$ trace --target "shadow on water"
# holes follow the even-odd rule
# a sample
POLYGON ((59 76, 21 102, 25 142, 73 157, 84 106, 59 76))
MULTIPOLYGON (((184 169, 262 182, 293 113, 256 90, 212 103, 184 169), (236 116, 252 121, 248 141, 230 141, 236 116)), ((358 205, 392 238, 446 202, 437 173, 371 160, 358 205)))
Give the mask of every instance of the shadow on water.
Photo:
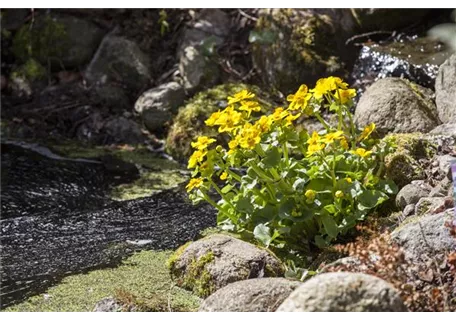
POLYGON ((181 187, 161 192, 150 197, 120 202, 109 199, 108 194, 113 186, 133 180, 137 177, 133 170, 113 171, 101 162, 81 160, 77 161, 45 155, 16 145, 2 143, 1 156, 1 297, 1 308, 19 302, 32 295, 44 292, 48 287, 57 283, 66 275, 83 272, 97 268, 116 266, 126 257, 138 249, 173 249, 184 243, 197 237, 200 231, 216 223, 215 211, 207 205, 192 206, 181 187))

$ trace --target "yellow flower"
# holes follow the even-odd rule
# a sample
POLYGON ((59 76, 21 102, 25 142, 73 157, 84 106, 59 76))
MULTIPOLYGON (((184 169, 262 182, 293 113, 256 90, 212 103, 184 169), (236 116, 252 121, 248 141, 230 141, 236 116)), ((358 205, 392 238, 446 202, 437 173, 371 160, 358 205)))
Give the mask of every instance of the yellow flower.
POLYGON ((338 98, 339 98, 341 104, 344 104, 348 102, 353 98, 356 96, 356 90, 354 89, 348 89, 346 90, 338 90, 338 95, 335 96, 338 98))
POLYGON ((255 97, 255 94, 250 92, 247 91, 249 90, 242 90, 234 95, 234 97, 229 96, 228 99, 228 104, 230 105, 235 103, 238 102, 255 97))
POLYGON ((241 104, 241 108, 240 106, 239 110, 243 110, 248 112, 248 116, 250 117, 251 112, 254 111, 256 112, 261 111, 261 108, 257 101, 242 101, 241 104))
POLYGON ((234 111, 234 107, 227 107, 222 113, 220 117, 215 121, 215 124, 220 126, 218 130, 218 132, 230 132, 232 131, 238 126, 242 119, 242 114, 236 111, 234 111))
POLYGON ((374 123, 370 123, 372 124, 367 125, 364 129, 360 136, 359 136, 357 140, 358 142, 363 140, 367 138, 375 129, 375 125, 374 123))
POLYGON ((293 110, 298 110, 299 108, 304 109, 307 107, 308 102, 312 95, 308 93, 308 89, 306 85, 301 85, 297 92, 293 95, 288 95, 287 97, 287 101, 291 102, 288 109, 293 110))
POLYGON ((323 150, 325 148, 325 144, 310 144, 307 150, 307 156, 310 156, 319 151, 323 150))
POLYGON ((186 187, 187 191, 188 192, 192 191, 195 188, 199 188, 203 183, 203 179, 201 178, 194 178, 192 179, 191 179, 186 187))
POLYGON ((349 177, 345 178, 345 179, 348 183, 352 183, 352 179, 349 177))
POLYGON ((251 123, 246 123, 243 128, 239 135, 239 143, 242 148, 247 149, 253 149, 261 140, 261 132, 257 127, 250 124, 251 123))
POLYGON ((310 90, 313 94, 316 99, 321 99, 325 94, 330 92, 339 88, 342 89, 346 89, 348 88, 348 84, 338 77, 334 77, 332 76, 327 78, 323 78, 318 80, 314 89, 310 90))
POLYGON ((307 202, 312 202, 314 201, 316 196, 316 192, 313 190, 311 189, 307 189, 305 193, 305 197, 307 198, 307 202))
POLYGON ((277 122, 278 121, 282 120, 284 118, 289 115, 288 111, 284 110, 284 108, 280 107, 279 107, 275 109, 274 113, 269 116, 272 120, 277 122))
POLYGON ((363 158, 370 156, 372 153, 372 151, 367 151, 363 148, 357 148, 355 152, 351 152, 362 157, 363 158))
POLYGON ((212 113, 210 117, 205 121, 205 124, 208 126, 214 126, 216 122, 220 117, 222 113, 221 111, 217 111, 217 112, 212 113))
POLYGON ((344 193, 340 190, 339 190, 335 192, 335 196, 336 198, 340 198, 344 197, 344 193))
POLYGON ((228 174, 225 170, 220 176, 221 181, 222 180, 226 180, 228 178, 228 174))
POLYGON ((296 115, 291 115, 293 114, 288 115, 285 119, 286 123, 286 126, 288 126, 292 124, 292 122, 301 116, 301 113, 297 113, 296 115))
POLYGON ((191 145, 194 148, 199 150, 203 150, 207 148, 210 144, 216 141, 215 139, 207 137, 208 136, 199 136, 196 142, 192 142, 191 145))
POLYGON ((348 150, 349 146, 348 147, 348 143, 345 137, 344 136, 341 140, 340 138, 340 143, 343 149, 348 150))
POLYGON ((272 124, 272 119, 266 116, 261 116, 261 117, 255 124, 255 126, 259 128, 259 131, 260 129, 262 133, 269 131, 272 124))
POLYGON ((325 143, 329 144, 336 140, 341 140, 345 138, 343 136, 344 132, 339 130, 339 131, 334 132, 326 134, 323 138, 322 141, 325 143))
POLYGON ((189 169, 194 168, 197 164, 198 163, 202 162, 207 152, 205 151, 200 150, 196 150, 191 156, 189 159, 188 166, 189 169))
POLYGON ((320 142, 321 141, 321 137, 319 135, 316 131, 313 131, 311 138, 308 139, 307 142, 310 146, 311 145, 316 144, 320 142))

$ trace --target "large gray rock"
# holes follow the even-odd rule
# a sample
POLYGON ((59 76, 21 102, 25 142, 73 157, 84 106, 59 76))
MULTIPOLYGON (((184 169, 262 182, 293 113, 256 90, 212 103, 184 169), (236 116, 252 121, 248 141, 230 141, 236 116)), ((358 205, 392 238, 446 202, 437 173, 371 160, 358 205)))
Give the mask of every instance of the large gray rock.
POLYGON ((446 195, 442 197, 424 197, 420 199, 419 200, 416 204, 415 207, 415 215, 420 216, 437 213, 444 211, 447 207, 448 199, 445 197, 446 195))
POLYGON ((445 123, 447 124, 442 124, 436 127, 432 130, 429 133, 433 135, 441 135, 450 136, 456 138, 456 123, 445 123))
POLYGON ((392 232, 392 238, 397 244, 401 246, 404 251, 406 260, 416 262, 425 261, 437 254, 456 250, 456 239, 450 235, 449 228, 445 226, 446 222, 454 218, 454 209, 452 208, 447 211, 432 215, 427 215, 419 217, 408 219, 401 225, 392 232))
POLYGON ((205 300, 200 307, 199 312, 268 312, 275 311, 284 300, 302 283, 298 281, 293 281, 282 278, 261 278, 259 279, 252 279, 235 282, 227 285, 214 293, 205 300))
POLYGON ((397 291, 387 282, 376 277, 360 273, 355 273, 341 272, 339 273, 327 273, 318 275, 306 282, 295 290, 283 303, 277 310, 279 312, 403 312, 407 310, 397 291))
POLYGON ((177 54, 179 61, 179 71, 184 81, 184 86, 187 91, 193 92, 199 89, 211 87, 219 81, 221 72, 217 63, 214 59, 215 48, 223 44, 230 31, 230 19, 227 13, 219 9, 204 9, 199 11, 194 19, 185 30, 178 49, 177 54))
POLYGON ((33 24, 33 28, 29 23, 23 26, 16 34, 13 43, 13 49, 16 55, 24 60, 31 54, 44 65, 50 64, 56 68, 60 68, 62 65, 68 68, 73 68, 80 67, 88 63, 96 50, 106 32, 95 24, 85 19, 81 19, 70 15, 58 14, 53 14, 49 15, 38 15, 33 24), (33 49, 30 53, 28 45, 33 49))
POLYGON ((398 78, 386 78, 378 81, 368 88, 361 97, 356 108, 354 118, 358 126, 363 127, 373 122, 376 124, 376 129, 379 133, 384 134, 391 132, 397 133, 428 132, 440 124, 437 114, 437 110, 432 100, 432 91, 408 81, 398 78))
POLYGON ((437 160, 439 164, 439 169, 442 174, 446 177, 451 180, 452 179, 451 164, 454 162, 456 162, 456 157, 451 155, 450 155, 446 154, 448 155, 443 155, 438 157, 437 160))
POLYGON ((150 68, 150 59, 139 47, 135 42, 122 37, 109 34, 103 39, 97 51, 85 72, 85 77, 89 83, 94 83, 101 85, 111 82, 118 82, 123 84, 130 90, 134 91, 133 95, 137 92, 145 88, 151 79, 150 68))
POLYGON ((420 199, 427 196, 431 190, 429 186, 427 186, 423 183, 419 183, 415 181, 403 187, 398 193, 396 197, 396 206, 401 209, 404 209, 408 205, 412 204, 416 204, 420 199))
POLYGON ((436 95, 436 102, 438 113, 440 120, 444 123, 449 123, 456 124, 456 54, 454 54, 440 66, 435 85, 436 95))
POLYGON ((121 143, 136 144, 140 143, 144 141, 145 137, 142 133, 140 126, 134 121, 121 116, 119 117, 113 117, 107 120, 103 128, 110 137, 112 139, 111 143, 121 143))
POLYGON ((185 98, 185 92, 182 86, 176 82, 170 82, 144 92, 135 103, 135 110, 141 117, 147 129, 152 132, 161 131, 166 123, 172 120, 173 115, 177 112, 178 108, 183 105, 185 98))
POLYGON ((185 89, 191 92, 198 89, 211 87, 219 81, 220 77, 220 71, 218 66, 212 58, 194 46, 188 46, 183 51, 179 64, 179 71, 183 79, 185 89))
POLYGON ((174 256, 168 262, 172 274, 176 280, 178 285, 191 290, 201 297, 206 297, 221 288, 232 282, 254 278, 273 277, 282 276, 284 271, 280 261, 269 252, 246 242, 224 235, 217 234, 203 238, 177 250, 174 256))

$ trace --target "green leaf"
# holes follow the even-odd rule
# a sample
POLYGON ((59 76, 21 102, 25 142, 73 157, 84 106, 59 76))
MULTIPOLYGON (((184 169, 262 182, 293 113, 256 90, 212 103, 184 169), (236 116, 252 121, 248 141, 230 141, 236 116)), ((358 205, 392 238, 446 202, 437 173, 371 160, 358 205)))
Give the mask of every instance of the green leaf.
POLYGON ((337 209, 335 205, 329 204, 331 205, 327 205, 323 208, 329 213, 334 214, 337 212, 337 209))
POLYGON ((263 160, 262 163, 264 164, 265 168, 268 168, 277 167, 280 162, 281 158, 281 153, 280 153, 278 148, 276 147, 272 147, 266 152, 266 156, 263 160))
POLYGON ((221 191, 224 195, 225 194, 232 190, 234 187, 233 185, 229 184, 225 185, 221 190, 221 191))
POLYGON ((327 247, 329 244, 329 242, 325 240, 322 236, 317 235, 317 236, 314 237, 315 244, 320 248, 322 249, 323 248, 327 247))
POLYGON ((378 189, 388 194, 397 194, 398 192, 398 188, 394 181, 390 180, 382 180, 378 183, 377 188, 378 189))
POLYGON ((383 202, 389 198, 382 192, 377 190, 364 190, 358 197, 358 207, 360 210, 371 209, 375 207, 383 202))
POLYGON ((336 238, 339 232, 338 227, 336 223, 332 217, 326 214, 324 214, 320 216, 320 220, 321 219, 325 230, 328 235, 332 238, 336 238))
POLYGON ((253 211, 253 206, 251 203, 250 198, 240 197, 235 204, 235 208, 240 211, 245 212, 249 212, 249 213, 253 211))
POLYGON ((253 233, 254 233, 254 237, 267 247, 268 247, 272 239, 270 235, 270 228, 263 224, 260 224, 256 226, 253 233))

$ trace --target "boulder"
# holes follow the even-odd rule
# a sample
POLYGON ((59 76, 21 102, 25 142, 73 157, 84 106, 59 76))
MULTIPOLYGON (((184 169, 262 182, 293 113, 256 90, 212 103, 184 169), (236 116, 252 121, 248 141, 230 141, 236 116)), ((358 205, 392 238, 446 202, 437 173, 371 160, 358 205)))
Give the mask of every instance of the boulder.
POLYGON ((415 215, 420 216, 437 213, 444 211, 447 207, 451 205, 445 194, 443 197, 424 197, 420 199, 419 200, 416 204, 415 207, 415 215))
POLYGON ((243 241, 231 237, 226 235, 215 234, 186 245, 178 249, 168 262, 171 273, 179 286, 191 290, 200 297, 207 297, 217 290, 229 284, 237 281, 255 278, 272 277, 282 276, 284 272, 281 262, 270 252, 243 241))
POLYGON ((278 308, 277 312, 405 312, 407 309, 402 300, 397 290, 389 283, 376 277, 369 275, 360 273, 338 272, 320 274, 309 280, 296 289, 278 308))
POLYGON ((103 107, 108 107, 110 110, 118 112, 124 110, 131 110, 131 104, 127 94, 124 89, 118 86, 114 86, 109 84, 104 84, 95 86, 95 92, 99 101, 96 102, 100 103, 103 107))
POLYGON ((135 110, 141 117, 144 124, 149 131, 154 132, 163 130, 165 124, 171 121, 174 114, 177 113, 178 108, 183 105, 185 98, 185 92, 182 86, 176 82, 168 82, 170 83, 163 84, 155 88, 148 90, 141 95, 135 104, 135 110))
POLYGON ((142 133, 140 126, 134 121, 121 116, 115 116, 107 120, 103 127, 103 129, 110 138, 110 143, 120 143, 137 144, 142 142, 145 140, 145 136, 142 133))
POLYGON ((115 299, 111 297, 106 297, 108 298, 104 298, 98 302, 96 304, 92 312, 117 312, 122 311, 122 307, 115 299))
POLYGON ((437 160, 439 164, 439 170, 443 175, 444 176, 451 180, 452 178, 451 164, 454 162, 456 162, 456 157, 451 155, 442 155, 437 158, 437 160))
POLYGON ((440 66, 435 85, 436 97, 436 101, 437 109, 440 120, 444 123, 448 123, 455 124, 456 122, 456 54, 454 54, 440 66))
POLYGON ((371 85, 361 97, 356 108, 354 118, 358 126, 363 127, 371 123, 375 123, 377 132, 384 134, 391 132, 397 133, 428 132, 440 124, 437 114, 437 110, 432 99, 432 91, 408 81, 398 78, 386 78, 378 81, 371 85))
POLYGON ((451 196, 452 192, 453 192, 452 187, 452 181, 446 177, 443 180, 439 181, 429 194, 430 197, 440 197, 451 196))
POLYGON ((136 43, 123 37, 110 34, 108 34, 102 41, 92 60, 85 71, 85 78, 91 84, 101 85, 112 82, 118 82, 124 84, 127 89, 133 91, 132 96, 146 87, 151 79, 150 68, 150 59, 139 47, 136 43))
POLYGON ((454 209, 452 208, 443 212, 437 214, 420 216, 407 219, 391 233, 392 240, 402 247, 406 259, 413 262, 424 262, 438 254, 456 250, 456 239, 450 233, 450 229, 444 225, 445 223, 454 219, 454 209))
POLYGON ((202 88, 206 89, 214 85, 219 81, 220 75, 220 71, 218 65, 209 56, 193 46, 189 46, 184 49, 179 64, 179 71, 182 76, 184 82, 184 86, 187 91, 192 92, 202 88))
POLYGON ((428 133, 430 134, 435 135, 442 135, 451 136, 455 138, 456 138, 456 123, 445 123, 447 124, 442 124, 436 127, 432 130, 428 133))
POLYGON ((282 278, 260 278, 258 279, 250 279, 231 283, 217 291, 204 300, 199 309, 200 312, 274 312, 282 302, 302 283, 298 281, 293 281, 282 278))
POLYGON ((412 204, 416 204, 422 198, 427 196, 431 190, 429 186, 425 185, 424 182, 419 183, 419 181, 413 181, 413 182, 403 187, 399 192, 396 197, 396 206, 402 210, 408 205, 412 204))

